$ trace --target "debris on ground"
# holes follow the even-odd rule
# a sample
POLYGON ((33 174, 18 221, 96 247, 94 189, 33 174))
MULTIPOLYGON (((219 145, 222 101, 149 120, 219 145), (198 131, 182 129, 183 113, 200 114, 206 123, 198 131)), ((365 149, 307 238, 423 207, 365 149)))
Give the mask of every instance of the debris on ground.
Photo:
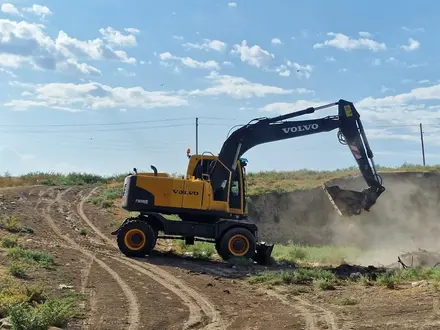
POLYGON ((397 260, 398 261, 386 267, 388 268, 407 268, 430 267, 436 267, 440 266, 440 253, 426 250, 422 249, 418 249, 417 251, 409 252, 398 256, 397 260))

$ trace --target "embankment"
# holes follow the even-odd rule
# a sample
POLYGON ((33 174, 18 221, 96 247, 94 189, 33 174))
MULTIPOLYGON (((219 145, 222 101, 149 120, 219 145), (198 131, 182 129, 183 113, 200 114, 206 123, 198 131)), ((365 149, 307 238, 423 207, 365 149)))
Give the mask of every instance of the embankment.
MULTIPOLYGON (((319 188, 282 194, 270 194, 258 196, 252 196, 249 206, 250 219, 259 225, 262 240, 278 243, 286 243, 290 241, 302 244, 350 244, 366 249, 372 249, 386 251, 393 253, 411 250, 418 248, 433 249, 440 249, 440 172, 385 172, 381 174, 386 190, 369 212, 364 212, 358 216, 344 218, 339 216, 334 209, 323 190, 319 188)), ((342 188, 361 191, 366 185, 362 177, 358 175, 331 180, 329 185, 338 185, 342 188)))

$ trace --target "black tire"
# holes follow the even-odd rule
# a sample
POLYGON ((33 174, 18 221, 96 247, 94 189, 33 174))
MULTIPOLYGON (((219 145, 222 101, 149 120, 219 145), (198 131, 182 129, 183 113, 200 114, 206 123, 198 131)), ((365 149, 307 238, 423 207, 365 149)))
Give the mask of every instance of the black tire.
POLYGON ((254 235, 247 229, 238 227, 239 228, 232 228, 224 233, 216 242, 216 248, 218 253, 223 260, 228 260, 232 257, 236 257, 251 258, 254 256, 256 249, 256 239, 254 235))
POLYGON ((142 257, 146 255, 151 253, 154 248, 156 244, 157 238, 157 231, 153 229, 153 227, 145 221, 137 219, 131 219, 122 227, 120 229, 117 236, 117 243, 120 250, 123 254, 129 257, 142 257))

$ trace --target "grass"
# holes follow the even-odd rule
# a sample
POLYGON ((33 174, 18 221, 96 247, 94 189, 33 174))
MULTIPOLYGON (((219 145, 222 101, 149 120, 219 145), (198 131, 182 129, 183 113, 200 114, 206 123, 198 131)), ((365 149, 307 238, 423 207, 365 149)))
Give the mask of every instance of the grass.
POLYGON ((308 285, 312 284, 322 290, 332 290, 338 283, 337 277, 330 271, 318 268, 299 268, 291 271, 283 270, 271 271, 267 270, 255 275, 249 277, 248 282, 251 284, 265 283, 269 285, 296 284, 304 284, 308 285))
MULTIPOLYGON (((248 188, 248 196, 260 195, 268 193, 281 193, 314 188, 329 180, 360 173, 356 165, 348 168, 338 169, 331 171, 317 171, 305 169, 290 171, 273 171, 247 172, 248 188)), ((97 184, 115 184, 121 187, 124 177, 129 173, 109 176, 103 176, 95 174, 73 172, 66 174, 51 172, 33 172, 20 176, 12 176, 8 173, 3 174, 0 178, 0 187, 35 185, 74 185, 97 184)), ((440 165, 425 166, 406 163, 398 167, 387 167, 376 165, 379 172, 403 171, 404 172, 431 172, 440 170, 440 165)), ((119 193, 108 192, 108 197, 119 197, 119 193)), ((181 176, 173 173, 174 177, 181 176)))
POLYGON ((187 253, 191 255, 195 258, 205 260, 211 260, 216 254, 216 252, 215 247, 213 243, 201 242, 198 241, 194 242, 194 245, 186 245, 184 241, 180 240, 179 239, 178 244, 179 253, 187 253))
POLYGON ((115 175, 111 176, 103 176, 95 174, 73 172, 65 174, 54 172, 33 172, 19 176, 12 176, 8 173, 4 173, 0 178, 0 187, 22 186, 33 185, 64 185, 71 186, 69 185, 103 184, 122 181, 126 174, 115 175))
POLYGON ((46 330, 50 327, 65 327, 70 319, 80 316, 77 309, 79 301, 79 296, 75 295, 68 295, 57 298, 52 298, 45 292, 45 288, 39 284, 35 284, 29 285, 23 282, 8 276, 3 275, 0 279, 0 318, 8 317, 13 329, 20 330, 46 330))
POLYGON ((319 263, 334 263, 339 264, 344 263, 348 263, 356 259, 356 257, 360 255, 362 251, 354 247, 348 246, 319 245, 313 246, 301 245, 292 243, 287 244, 275 244, 272 254, 275 260, 287 263, 304 264, 316 262, 319 263))
MULTIPOLYGON (((269 193, 282 193, 315 188, 320 186, 321 184, 330 180, 360 173, 359 169, 355 166, 343 169, 338 169, 331 171, 317 171, 305 169, 294 171, 264 171, 247 174, 248 186, 248 195, 251 196, 261 195, 269 193)), ((395 171, 410 172, 429 172, 440 171, 440 165, 425 166, 406 163, 398 167, 384 167, 376 164, 377 172, 391 172, 395 171)))
POLYGON ((10 234, 1 238, 0 243, 6 262, 7 267, 6 271, 0 271, 0 319, 7 318, 13 329, 20 330, 46 330, 50 327, 54 327, 65 328, 69 320, 80 316, 77 309, 79 306, 79 300, 80 296, 73 294, 64 295, 57 297, 51 297, 46 291, 44 286, 31 278, 28 277, 27 273, 31 268, 40 269, 52 269, 55 265, 54 261, 52 256, 46 252, 34 250, 22 245, 20 241, 21 235, 10 234))
POLYGON ((90 199, 89 201, 93 204, 99 207, 104 208, 108 208, 114 205, 114 201, 119 198, 121 198, 121 191, 122 193, 121 187, 117 186, 119 187, 112 187, 105 189, 102 193, 91 198, 90 199))
POLYGON ((33 230, 30 228, 22 225, 20 222, 19 218, 15 216, 1 216, 0 219, 0 229, 4 229, 12 233, 33 233, 33 230))

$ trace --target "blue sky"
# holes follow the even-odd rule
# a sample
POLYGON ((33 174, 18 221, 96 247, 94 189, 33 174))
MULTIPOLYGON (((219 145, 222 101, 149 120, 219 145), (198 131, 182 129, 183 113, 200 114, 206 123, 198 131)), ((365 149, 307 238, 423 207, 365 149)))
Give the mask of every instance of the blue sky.
MULTIPOLYGON (((440 157, 440 90, 439 37, 436 24, 439 5, 436 1, 427 6, 397 2, 295 1, 156 1, 42 1, 12 0, 0 4, 0 91, 1 117, 0 171, 18 174, 33 171, 85 171, 106 174, 126 172, 136 167, 147 171, 152 163, 161 171, 184 173, 187 165, 186 148, 195 149, 195 118, 199 117, 199 151, 218 153, 230 128, 256 117, 271 116, 343 99, 354 102, 360 113, 378 165, 398 166, 405 162, 422 163, 418 123, 424 123, 426 164, 437 164, 440 157)), ((347 147, 339 144, 335 131, 325 133, 257 146, 244 155, 249 160, 248 171, 341 168, 356 164, 347 147)), ((320 117, 338 113, 335 107, 313 115, 320 117)))

